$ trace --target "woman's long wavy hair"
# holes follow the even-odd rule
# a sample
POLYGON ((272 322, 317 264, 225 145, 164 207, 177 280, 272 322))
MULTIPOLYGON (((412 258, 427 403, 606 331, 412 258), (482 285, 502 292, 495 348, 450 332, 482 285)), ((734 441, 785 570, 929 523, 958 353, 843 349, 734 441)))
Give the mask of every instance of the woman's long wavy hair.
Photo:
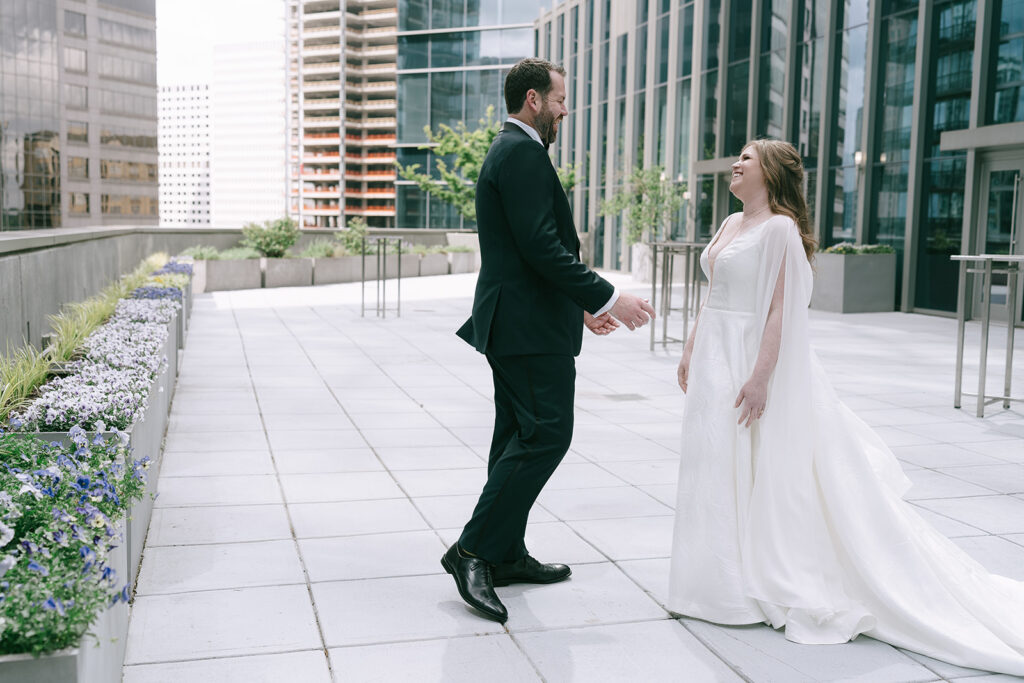
POLYGON ((793 145, 785 141, 770 139, 757 139, 748 143, 745 147, 752 147, 757 151, 768 194, 770 209, 773 213, 789 216, 796 222, 807 258, 811 260, 817 246, 810 223, 808 207, 803 192, 803 182, 804 170, 801 157, 793 145))

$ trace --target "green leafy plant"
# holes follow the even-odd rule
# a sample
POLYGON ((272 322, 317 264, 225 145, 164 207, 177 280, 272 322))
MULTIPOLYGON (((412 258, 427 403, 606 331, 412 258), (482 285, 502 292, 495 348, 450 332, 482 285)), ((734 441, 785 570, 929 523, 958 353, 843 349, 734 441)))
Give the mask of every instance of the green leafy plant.
POLYGON ((889 245, 879 244, 872 245, 862 245, 859 249, 858 253, 863 254, 888 254, 895 253, 895 249, 889 245))
POLYGON ((0 422, 5 422, 10 414, 23 406, 33 394, 47 379, 52 363, 49 353, 36 350, 31 344, 8 350, 6 356, 0 356, 0 422))
POLYGON ((219 257, 219 253, 216 247, 205 245, 196 245, 191 247, 190 247, 181 252, 182 256, 190 257, 196 260, 217 260, 219 257))
POLYGON ((282 258, 286 256, 289 248, 297 242, 300 233, 295 221, 289 218, 282 218, 272 221, 265 221, 262 226, 255 223, 250 223, 242 227, 243 237, 241 244, 256 250, 263 256, 273 258, 282 258))
POLYGON ((471 247, 464 245, 446 245, 440 248, 443 253, 475 253, 476 250, 471 247))
POLYGON ((364 246, 368 231, 368 226, 364 218, 358 216, 354 216, 348 220, 347 229, 335 233, 335 237, 340 243, 345 254, 352 255, 359 255, 363 253, 364 246))
POLYGON ((218 256, 218 260, 242 260, 255 259, 260 257, 261 253, 255 249, 247 246, 235 247, 220 251, 218 256))
POLYGON ((877 244, 873 245, 858 245, 848 242, 841 242, 824 249, 825 253, 850 255, 863 254, 884 254, 895 253, 894 248, 888 245, 877 244))
POLYGON ((299 255, 305 258, 329 258, 334 257, 335 253, 339 250, 339 246, 336 242, 326 238, 318 238, 306 247, 299 255))
POLYGON ((677 184, 666 178, 662 167, 657 166, 649 168, 638 166, 629 174, 622 188, 602 203, 599 212, 603 216, 612 216, 624 213, 628 240, 631 245, 639 242, 646 231, 651 239, 658 240, 666 239, 669 231, 669 221, 676 215, 683 203, 683 195, 686 189, 686 183, 677 184))

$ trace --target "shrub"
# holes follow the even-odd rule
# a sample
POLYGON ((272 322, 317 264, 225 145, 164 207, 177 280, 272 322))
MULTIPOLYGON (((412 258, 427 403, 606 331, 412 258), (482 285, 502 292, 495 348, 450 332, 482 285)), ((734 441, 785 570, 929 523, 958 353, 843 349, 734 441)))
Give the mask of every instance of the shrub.
POLYGON ((840 254, 883 254, 894 253, 895 251, 890 245, 857 245, 847 242, 841 242, 825 249, 825 253, 840 254))
POLYGON ((219 260, 240 260, 255 259, 260 257, 260 252, 252 248, 251 247, 236 247, 220 251, 218 257, 219 260))
POLYGON ((193 265, 190 263, 177 261, 172 259, 159 269, 152 273, 153 276, 166 275, 173 275, 192 276, 194 273, 193 265))
POLYGON ((206 245, 196 245, 183 250, 180 255, 192 258, 195 260, 216 260, 220 258, 218 250, 215 247, 206 245))
POLYGON ((859 253, 864 254, 886 254, 895 253, 895 249, 888 245, 876 244, 874 245, 864 245, 859 248, 859 253))
POLYGON ((441 247, 441 251, 445 253, 474 253, 476 250, 471 247, 464 245, 448 245, 441 247))
POLYGON ((272 221, 267 221, 261 226, 254 223, 250 223, 243 227, 243 236, 242 245, 253 248, 265 257, 278 258, 285 257, 289 248, 295 244, 299 237, 300 233, 295 221, 289 218, 283 218, 272 221))
POLYGON ((335 237, 341 242, 345 253, 352 255, 362 255, 368 228, 366 221, 361 217, 356 216, 350 219, 346 230, 335 233, 335 237))
POLYGON ((332 258, 339 249, 339 245, 329 239, 323 238, 318 238, 304 249, 300 255, 306 258, 332 258))

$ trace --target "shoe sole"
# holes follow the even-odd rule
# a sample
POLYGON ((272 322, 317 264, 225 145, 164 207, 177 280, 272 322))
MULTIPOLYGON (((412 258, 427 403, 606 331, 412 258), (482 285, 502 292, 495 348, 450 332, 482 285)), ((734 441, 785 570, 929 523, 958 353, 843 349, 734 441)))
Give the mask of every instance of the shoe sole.
POLYGON ((498 581, 493 581, 493 586, 498 587, 505 587, 517 583, 542 584, 551 584, 563 581, 569 579, 571 576, 571 570, 564 576, 548 580, 518 579, 515 578, 498 581))
MULTIPOLYGON (((467 595, 459 581, 456 578, 455 582, 460 596, 467 604, 489 619, 504 624, 507 620, 507 616, 503 617, 502 616, 485 610, 473 604, 473 601, 467 595)), ((454 568, 450 566, 446 557, 441 557, 441 564, 447 573, 451 575, 455 578, 454 568)))

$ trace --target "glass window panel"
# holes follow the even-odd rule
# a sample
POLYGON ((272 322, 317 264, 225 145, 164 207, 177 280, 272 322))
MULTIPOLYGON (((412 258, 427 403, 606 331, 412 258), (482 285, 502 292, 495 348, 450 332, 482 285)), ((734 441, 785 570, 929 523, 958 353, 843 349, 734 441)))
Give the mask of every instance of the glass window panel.
POLYGON ((420 69, 428 67, 429 42, 429 36, 423 35, 418 35, 414 36, 399 36, 398 65, 398 69, 420 69))
POLYGON ((1003 41, 999 45, 997 54, 996 85, 1004 85, 1010 83, 1016 83, 1022 79, 1022 69, 1024 69, 1024 37, 1003 41))
POLYGON ((749 107, 748 89, 749 81, 749 60, 728 67, 728 91, 729 95, 726 103, 725 126, 725 147, 724 152, 726 156, 738 155, 747 140, 747 114, 749 107))
POLYGON ((68 175, 69 179, 82 180, 89 178, 89 166, 87 157, 80 157, 68 156, 68 175))
POLYGON ((447 34, 435 34, 431 36, 430 46, 430 67, 435 68, 458 67, 463 66, 464 56, 464 34, 460 32, 447 34))
POLYGON ((64 66, 67 71, 80 72, 87 72, 87 52, 82 49, 66 46, 64 48, 64 66))
POLYGON ((718 54, 720 38, 723 8, 720 0, 708 0, 707 13, 707 21, 704 28, 705 32, 705 60, 704 69, 709 70, 718 67, 718 54))
POLYGON ((867 223, 868 230, 867 243, 887 244, 897 250, 897 289, 895 301, 899 301, 907 206, 907 185, 908 163, 890 163, 875 167, 876 177, 872 217, 867 223))
POLYGON ((619 98, 616 104, 616 134, 615 138, 616 142, 616 176, 614 181, 618 183, 626 171, 626 156, 625 151, 627 131, 626 130, 626 99, 624 96, 619 98))
POLYGON ((399 31, 423 30, 429 28, 429 10, 430 0, 405 0, 399 4, 399 31))
POLYGON ((506 24, 533 23, 540 13, 541 6, 551 6, 542 0, 516 0, 512 1, 506 0, 501 4, 501 23, 506 24))
POLYGON ((667 164, 667 85, 662 85, 656 89, 655 94, 654 127, 655 138, 654 142, 655 164, 664 168, 667 164))
POLYGON ((665 15, 658 19, 655 52, 657 61, 656 84, 661 84, 667 82, 668 78, 669 30, 669 15, 665 15))
POLYGON ((708 175, 700 175, 696 176, 694 199, 696 203, 695 220, 696 236, 697 240, 708 240, 714 232, 716 227, 713 223, 714 205, 714 191, 715 177, 708 175))
POLYGON ((752 6, 752 0, 733 0, 730 10, 729 34, 729 55, 728 59, 730 63, 748 58, 750 54, 752 6))
MULTIPOLYGON (((524 58, 534 55, 535 51, 533 32, 527 28, 522 29, 505 29, 500 32, 501 45, 500 50, 500 61, 505 64, 512 64, 524 58)), ((492 36, 495 32, 485 32, 492 36)))
POLYGON ((711 159, 716 157, 717 111, 720 94, 718 87, 718 71, 714 70, 704 75, 703 89, 704 99, 702 108, 701 133, 700 141, 701 149, 701 159, 711 159))
POLYGON ((950 256, 960 253, 966 172, 966 158, 962 155, 925 162, 922 180, 921 213, 922 219, 917 223, 920 234, 917 245, 918 252, 915 284, 915 307, 955 312, 958 274, 958 264, 950 260, 950 256))
POLYGON ((426 199, 423 193, 418 187, 411 185, 398 185, 396 188, 397 192, 396 223, 399 228, 425 228, 427 221, 427 206, 426 199))
POLYGON ((642 90, 636 93, 634 103, 633 129, 631 151, 632 162, 633 166, 638 166, 642 164, 644 159, 646 103, 645 91, 642 90))
POLYGON ((69 213, 73 215, 89 215, 89 196, 87 193, 77 192, 69 193, 69 213))
POLYGON ((798 45, 798 56, 801 66, 799 74, 800 84, 797 103, 799 113, 795 121, 796 133, 793 137, 799 152, 806 159, 817 158, 822 104, 822 86, 824 71, 824 38, 798 45))
POLYGON ((679 13, 679 48, 678 57, 677 76, 680 77, 690 76, 692 69, 693 25, 693 5, 689 4, 682 8, 679 13))
POLYGON ((879 131, 875 160, 882 163, 907 160, 909 154, 911 125, 914 115, 912 107, 915 72, 915 53, 917 34, 916 13, 910 13, 883 20, 880 51, 882 90, 877 112, 876 125, 879 131))
POLYGON ((571 10, 569 25, 570 35, 570 53, 573 58, 579 53, 579 6, 573 6, 571 10))
POLYGON ((996 10, 998 18, 996 25, 999 27, 999 36, 1003 37, 1020 33, 1024 33, 1024 0, 1001 0, 996 3, 996 10))
POLYGON ((969 113, 973 76, 972 71, 976 5, 975 0, 958 0, 937 8, 934 16, 935 46, 932 52, 931 86, 926 94, 932 114, 926 121, 924 154, 926 158, 940 155, 939 144, 942 131, 967 128, 969 124, 969 113))
POLYGON ((458 122, 463 120, 463 72, 441 72, 431 74, 430 103, 431 103, 430 122, 431 128, 435 130, 443 124, 455 127, 458 122))
POLYGON ((610 36, 610 24, 611 4, 611 0, 604 0, 601 18, 602 28, 603 33, 602 40, 609 40, 610 36))
POLYGON ((64 83, 63 88, 65 106, 72 108, 83 109, 88 109, 88 91, 86 87, 82 86, 64 83))
POLYGON ((423 105, 429 101, 428 74, 399 74, 398 79, 398 101, 403 104, 398 109, 398 141, 404 143, 425 141, 423 130, 429 122, 429 108, 423 105), (410 103, 420 103, 420 106, 410 106, 410 103))
POLYGON ((1024 120, 1024 89, 1019 86, 1015 86, 996 91, 994 101, 994 112, 993 123, 1004 123, 1024 120))
POLYGON ((465 26, 464 5, 464 0, 432 0, 431 25, 432 28, 455 28, 465 26))
POLYGON ((839 13, 837 26, 841 29, 848 29, 862 25, 867 23, 868 15, 869 0, 848 0, 845 2, 835 4, 839 13))
POLYGON ((68 121, 67 130, 67 140, 70 142, 79 142, 88 143, 88 122, 68 121))
POLYGON ((647 54, 648 40, 647 25, 644 25, 637 29, 636 54, 636 62, 634 76, 634 89, 639 90, 645 88, 646 84, 647 68, 647 54))
POLYGON ((761 81, 758 105, 758 119, 755 133, 759 136, 779 139, 783 138, 783 117, 785 66, 785 55, 781 51, 760 56, 760 75, 761 81))
POLYGON ((833 165, 849 166, 854 164, 855 152, 861 149, 861 137, 864 95, 867 30, 865 25, 840 34, 842 41, 838 77, 839 87, 836 111, 836 147, 832 161, 833 165))
POLYGON ((762 52, 771 52, 786 49, 788 38, 791 5, 789 0, 765 0, 762 4, 761 48, 762 52))
POLYGON ((565 14, 559 14, 557 18, 556 30, 554 38, 554 62, 557 64, 561 64, 564 56, 563 51, 565 35, 565 14))
POLYGON ((882 15, 885 16, 909 10, 916 10, 918 6, 919 0, 883 0, 881 6, 882 15))
POLYGON ((626 92, 628 65, 628 33, 619 36, 617 48, 618 58, 618 68, 617 87, 616 94, 621 95, 626 92))
POLYGON ((637 16, 636 21, 637 25, 641 25, 647 23, 649 15, 649 3, 645 0, 637 0, 636 4, 637 12, 637 16))
POLYGON ((832 182, 832 193, 831 230, 826 232, 826 243, 821 247, 823 248, 839 242, 855 240, 857 212, 859 172, 857 166, 839 166, 831 170, 832 182))
POLYGON ((608 98, 608 92, 610 68, 609 59, 610 41, 602 42, 601 51, 601 61, 600 66, 601 70, 600 91, 599 101, 606 101, 608 98))
POLYGON ((690 122, 691 96, 691 79, 684 79, 678 83, 676 113, 677 113, 674 175, 678 178, 681 174, 684 179, 688 177, 689 168, 690 122))
POLYGON ((64 28, 65 32, 73 35, 86 36, 86 15, 81 13, 70 10, 65 10, 64 15, 64 28))
POLYGON ((494 115, 496 119, 500 117, 502 106, 500 95, 501 89, 501 79, 499 70, 467 71, 465 75, 466 85, 466 104, 465 121, 471 129, 476 127, 476 123, 485 116, 486 111, 489 106, 494 107, 494 115))

